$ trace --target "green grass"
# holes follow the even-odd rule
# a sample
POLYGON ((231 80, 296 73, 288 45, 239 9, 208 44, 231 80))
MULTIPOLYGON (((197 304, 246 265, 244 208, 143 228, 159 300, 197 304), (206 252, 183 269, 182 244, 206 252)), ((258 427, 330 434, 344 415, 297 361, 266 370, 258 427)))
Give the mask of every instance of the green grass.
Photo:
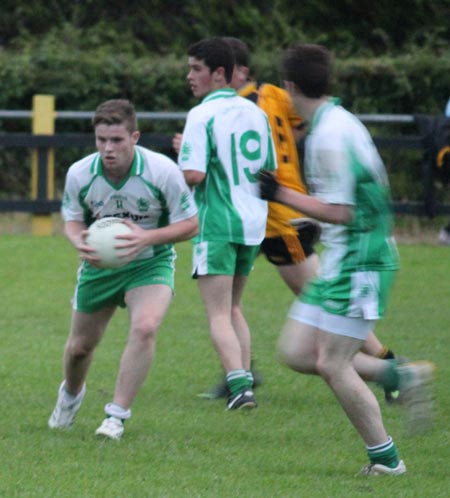
POLYGON ((408 474, 397 478, 367 478, 354 476, 366 461, 365 448, 324 383, 319 378, 296 375, 276 362, 276 340, 293 297, 264 258, 258 258, 245 295, 245 311, 252 330, 257 364, 266 382, 257 392, 259 408, 252 413, 225 412, 223 402, 202 401, 195 395, 219 379, 218 361, 209 340, 206 321, 195 283, 190 278, 190 244, 178 245, 177 293, 158 337, 157 353, 153 368, 133 406, 133 416, 120 443, 96 441, 93 433, 103 418, 103 405, 111 400, 117 368, 127 332, 127 313, 119 310, 98 349, 88 379, 88 393, 73 429, 65 432, 51 431, 46 427, 62 374, 62 353, 69 326, 71 297, 77 264, 75 253, 61 236, 35 238, 25 235, 3 235, 0 241, 0 301, 2 308, 0 320, 0 460, 0 498, 84 498, 199 497, 203 498, 266 497, 336 498, 371 497, 448 497, 449 400, 448 393, 449 364, 448 349, 449 248, 426 245, 401 245, 402 264, 387 318, 377 327, 378 336, 397 352, 408 357, 430 359, 437 364, 435 389, 437 420, 428 434, 408 438, 402 424, 402 411, 384 404, 380 389, 373 387, 382 405, 386 425, 408 467, 408 474))

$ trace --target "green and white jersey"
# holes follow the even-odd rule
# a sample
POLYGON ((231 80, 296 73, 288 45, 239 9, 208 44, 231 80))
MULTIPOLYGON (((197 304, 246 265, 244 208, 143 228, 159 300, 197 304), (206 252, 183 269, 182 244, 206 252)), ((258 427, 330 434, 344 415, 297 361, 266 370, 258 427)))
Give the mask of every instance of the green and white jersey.
POLYGON ((325 247, 321 260, 319 276, 328 281, 343 272, 396 269, 398 265, 398 255, 396 245, 391 233, 393 225, 389 185, 387 176, 383 163, 367 130, 357 118, 333 101, 329 101, 318 108, 312 120, 310 133, 307 137, 305 147, 305 171, 310 194, 327 203, 353 206, 353 218, 347 225, 338 225, 323 223, 321 240, 325 247))
POLYGON ((195 170, 206 174, 204 181, 195 187, 195 198, 199 211, 199 234, 195 241, 225 241, 247 245, 258 245, 264 238, 267 214, 267 202, 260 199, 257 176, 262 169, 276 170, 276 162, 270 128, 266 114, 252 102, 240 96, 231 88, 224 88, 213 92, 206 96, 201 103, 189 112, 183 134, 183 138, 178 160, 182 170, 195 170))
MULTIPOLYGON (((82 221, 88 226, 95 220, 106 217, 116 217, 129 219, 144 229, 154 229, 187 219, 195 215, 197 210, 194 200, 179 168, 169 157, 136 145, 134 159, 129 174, 120 184, 111 183, 104 175, 101 157, 99 153, 92 154, 73 164, 69 169, 67 174, 61 212, 65 221, 82 221)), ((173 250, 173 244, 150 246, 140 253, 137 259, 149 258, 173 250)))

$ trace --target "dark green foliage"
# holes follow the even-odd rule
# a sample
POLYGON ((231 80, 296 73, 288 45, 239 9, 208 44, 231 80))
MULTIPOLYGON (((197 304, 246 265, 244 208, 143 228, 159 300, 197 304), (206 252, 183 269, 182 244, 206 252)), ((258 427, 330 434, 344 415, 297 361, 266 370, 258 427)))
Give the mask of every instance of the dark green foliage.
POLYGON ((248 0, 162 1, 76 1, 60 0, 25 2, 6 0, 2 5, 0 28, 3 49, 0 53, 0 108, 29 108, 33 93, 50 93, 56 96, 58 109, 93 109, 103 98, 126 97, 133 99, 138 107, 148 110, 178 110, 187 108, 193 103, 185 83, 185 52, 187 45, 203 37, 218 35, 239 36, 249 44, 254 55, 255 74, 261 79, 279 83, 278 61, 282 48, 295 41, 306 41, 327 44, 336 54, 336 92, 342 95, 345 104, 358 112, 438 112, 447 98, 450 57, 448 48, 450 0, 427 2, 420 0, 405 2, 337 0, 321 0, 301 4, 288 0, 257 2, 248 0))
MULTIPOLYGON (((450 37, 450 0, 426 1, 422 0, 370 2, 366 0, 318 0, 300 3, 292 0, 272 0, 264 2, 246 0, 126 1, 36 0, 32 2, 3 0, 0 21, 0 109, 30 110, 34 94, 55 94, 57 110, 93 110, 104 99, 123 97, 133 100, 138 111, 185 111, 195 104, 186 81, 187 66, 186 47, 202 37, 223 35, 240 37, 248 43, 252 52, 252 71, 257 80, 280 84, 279 62, 283 48, 294 42, 324 43, 333 51, 335 58, 335 82, 332 93, 341 97, 344 105, 355 113, 441 114, 449 96, 450 52, 447 44, 450 37)), ((0 155, 1 183, 8 186, 16 178, 12 191, 20 184, 28 193, 29 164, 17 150, 3 150, 0 155)), ((170 134, 182 128, 182 123, 165 122, 141 123, 143 130, 170 134)), ((30 120, 0 120, 0 131, 30 131, 30 120)), ((74 154, 58 149, 56 170, 61 179, 74 154)), ((89 122, 58 122, 56 131, 90 131, 89 122)), ((407 183, 398 171, 399 183, 394 189, 402 197, 417 198, 418 188, 405 195, 407 183)), ((414 177, 420 182, 420 158, 417 153, 411 161, 414 177)), ((386 152, 385 161, 397 165, 397 158, 386 152)))
MULTIPOLYGON (((48 35, 40 45, 0 52, 0 109, 30 109, 33 94, 40 93, 55 95, 58 110, 93 110, 100 101, 110 98, 124 97, 132 99, 139 110, 156 111, 176 111, 188 109, 194 102, 186 82, 187 65, 185 56, 149 54, 134 56, 130 47, 117 47, 112 49, 107 45, 100 45, 87 49, 76 42, 80 33, 68 28, 66 39, 48 35)), ((334 93, 342 98, 344 105, 359 113, 402 113, 406 114, 423 113, 432 114, 441 113, 449 94, 450 52, 440 55, 428 49, 416 49, 414 53, 402 55, 366 58, 360 57, 336 59, 334 93)), ((256 52, 253 58, 253 73, 261 80, 280 84, 279 67, 280 50, 256 52)))
POLYGON ((291 0, 273 0, 262 2, 247 0, 205 0, 201 2, 194 0, 151 1, 129 0, 125 2, 118 0, 101 1, 37 0, 31 2, 3 0, 0 22, 1 43, 7 45, 26 34, 43 37, 53 27, 59 29, 66 24, 88 31, 102 25, 110 26, 118 33, 131 33, 151 51, 159 53, 167 53, 174 50, 183 51, 186 45, 202 37, 223 34, 243 37, 255 49, 261 46, 266 48, 289 43, 306 37, 311 41, 320 42, 335 47, 343 55, 358 53, 382 53, 401 50, 409 44, 425 45, 431 38, 445 40, 450 38, 450 27, 447 21, 450 10, 450 0, 425 1, 421 0, 397 1, 383 0, 376 2, 365 0, 316 0, 312 2, 299 2, 291 0))
POLYGON ((429 114, 441 114, 450 93, 448 75, 450 71, 450 50, 445 54, 436 54, 432 50, 416 48, 413 52, 395 56, 389 56, 366 58, 349 58, 336 61, 336 93, 342 97, 343 103, 355 112, 363 113, 412 114, 422 113, 429 114))
POLYGON ((337 0, 321 0, 301 4, 287 0, 256 2, 247 0, 163 1, 79 1, 57 0, 28 2, 3 1, 0 30, 3 49, 0 53, 0 109, 29 108, 34 93, 55 94, 58 109, 90 110, 106 98, 127 97, 133 100, 138 108, 148 110, 185 110, 194 103, 186 84, 186 46, 203 37, 218 35, 239 36, 248 43, 253 53, 254 74, 261 80, 280 83, 279 62, 282 49, 297 40, 325 44, 334 51, 336 62, 336 94, 342 96, 344 104, 356 112, 411 113, 418 112, 433 113, 440 112, 448 97, 448 77, 450 66, 450 53, 448 49, 450 0, 427 2, 420 0, 405 2, 337 0))

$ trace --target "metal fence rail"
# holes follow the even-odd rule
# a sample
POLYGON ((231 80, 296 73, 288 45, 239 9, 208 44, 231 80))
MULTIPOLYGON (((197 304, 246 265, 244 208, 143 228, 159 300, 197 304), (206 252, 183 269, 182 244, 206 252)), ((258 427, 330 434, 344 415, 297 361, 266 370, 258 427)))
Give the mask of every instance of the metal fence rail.
MULTIPOLYGON (((48 182, 48 171, 46 160, 48 150, 67 147, 86 147, 94 145, 92 133, 57 133, 53 135, 43 135, 27 133, 0 133, 0 147, 23 147, 38 150, 38 194, 34 200, 0 200, 0 212, 16 211, 43 214, 57 212, 60 208, 60 200, 49 199, 45 187, 48 182)), ((430 159, 430 137, 423 133, 417 133, 417 125, 410 134, 393 136, 374 136, 374 141, 380 149, 409 150, 423 150, 422 186, 423 193, 421 202, 402 201, 394 201, 394 210, 398 213, 433 216, 440 214, 450 214, 450 205, 442 205, 436 202, 433 184, 433 174, 434 166, 430 159)), ((417 122, 414 115, 377 114, 357 114, 358 118, 366 124, 413 125, 417 122)), ((139 143, 145 146, 158 148, 170 152, 172 137, 166 134, 150 133, 142 133, 139 143)), ((187 112, 137 112, 137 119, 155 121, 182 120, 186 118, 187 112)), ((54 111, 54 120, 90 120, 94 113, 90 111, 54 111)), ((33 119, 34 111, 12 110, 0 110, 0 119, 33 119)))
MULTIPOLYGON (((359 119, 366 123, 380 123, 403 124, 414 124, 414 116, 407 114, 355 114, 359 119)), ((188 112, 157 112, 137 111, 137 118, 147 120, 181 120, 186 118, 188 112)), ((55 119, 70 120, 91 120, 95 111, 55 111, 55 119)), ((0 110, 0 118, 11 119, 26 118, 31 119, 33 115, 33 111, 29 110, 0 110)))
MULTIPOLYGON (((149 120, 160 120, 164 121, 169 120, 178 120, 185 119, 187 114, 186 112, 149 112, 143 111, 136 113, 138 119, 149 120)), ((91 120, 94 114, 94 111, 55 111, 54 115, 55 119, 70 120, 91 120)), ((33 116, 33 111, 29 110, 0 110, 0 119, 31 119, 33 116)))

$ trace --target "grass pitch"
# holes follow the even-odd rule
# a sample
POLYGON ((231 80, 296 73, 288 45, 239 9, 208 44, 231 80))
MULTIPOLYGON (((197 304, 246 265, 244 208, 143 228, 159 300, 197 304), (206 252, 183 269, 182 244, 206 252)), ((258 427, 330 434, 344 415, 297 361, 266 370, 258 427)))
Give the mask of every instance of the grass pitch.
POLYGON ((111 400, 119 359, 127 336, 127 312, 118 311, 98 349, 88 379, 86 398, 72 429, 61 432, 47 429, 47 420, 54 405, 62 372, 62 353, 69 326, 70 308, 77 262, 75 252, 61 236, 39 238, 25 235, 3 235, 0 241, 0 306, 0 384, 1 388, 0 419, 0 498, 194 498, 264 498, 443 497, 448 497, 449 400, 448 393, 449 366, 448 355, 449 297, 450 293, 449 262, 450 249, 428 245, 400 245, 402 263, 387 318, 377 326, 377 335, 397 353, 415 359, 427 359, 436 363, 436 422, 430 433, 410 438, 404 432, 401 409, 384 405, 381 389, 373 387, 382 405, 386 425, 397 444, 409 471, 401 477, 368 478, 355 475, 366 461, 365 448, 324 383, 319 378, 296 375, 277 362, 275 353, 277 336, 293 298, 274 270, 261 256, 257 261, 244 298, 245 311, 253 334, 253 345, 258 367, 266 383, 256 391, 259 408, 251 413, 225 412, 224 402, 201 400, 195 395, 217 381, 221 370, 209 339, 206 320, 195 282, 190 279, 190 243, 178 244, 176 295, 158 337, 157 354, 153 367, 133 406, 133 417, 128 421, 122 442, 96 440, 93 433, 103 418, 103 405, 111 400))

